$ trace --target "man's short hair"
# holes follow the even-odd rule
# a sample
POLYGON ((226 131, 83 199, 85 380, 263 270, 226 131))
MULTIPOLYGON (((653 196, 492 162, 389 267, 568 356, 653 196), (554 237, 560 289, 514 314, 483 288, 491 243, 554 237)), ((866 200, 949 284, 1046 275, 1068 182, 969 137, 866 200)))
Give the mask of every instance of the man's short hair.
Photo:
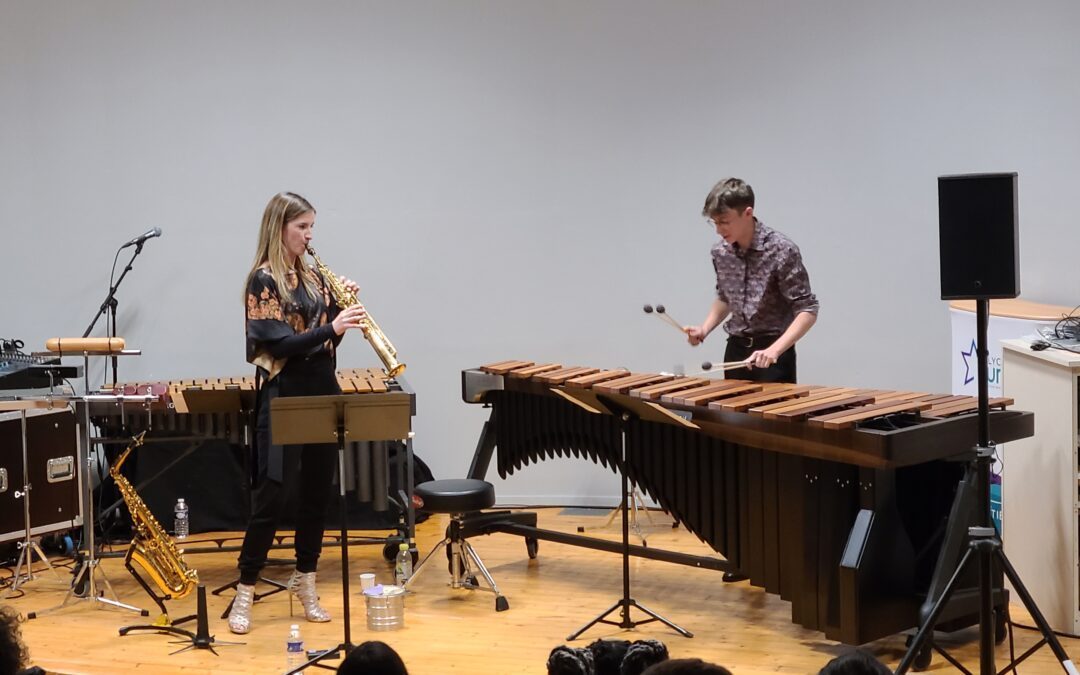
POLYGON ((749 184, 739 178, 729 177, 721 180, 713 187, 706 199, 702 214, 706 218, 713 218, 718 215, 729 210, 741 210, 747 207, 753 207, 755 203, 755 198, 753 190, 749 184))

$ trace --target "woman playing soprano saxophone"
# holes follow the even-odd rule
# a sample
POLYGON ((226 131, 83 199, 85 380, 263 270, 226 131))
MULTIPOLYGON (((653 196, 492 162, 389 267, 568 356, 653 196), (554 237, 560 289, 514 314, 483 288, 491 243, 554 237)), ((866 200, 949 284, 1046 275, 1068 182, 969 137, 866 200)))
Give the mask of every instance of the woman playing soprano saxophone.
MULTIPOLYGON (((300 601, 308 621, 329 622, 329 613, 319 605, 315 582, 317 564, 321 549, 325 517, 336 461, 336 448, 332 443, 276 447, 270 443, 269 423, 270 401, 277 396, 340 395, 336 379, 335 350, 346 330, 360 328, 366 312, 360 303, 339 311, 331 300, 325 278, 305 263, 304 254, 311 240, 316 213, 307 199, 288 191, 273 196, 263 214, 255 261, 245 283, 247 360, 256 365, 260 385, 257 392, 255 445, 256 481, 252 494, 252 511, 239 558, 240 579, 228 623, 233 633, 247 633, 251 628, 251 612, 255 586, 276 532, 282 504, 293 489, 299 490, 295 540, 296 566, 288 585, 300 601)), ((358 288, 354 282, 341 277, 341 283, 355 292, 358 288)))

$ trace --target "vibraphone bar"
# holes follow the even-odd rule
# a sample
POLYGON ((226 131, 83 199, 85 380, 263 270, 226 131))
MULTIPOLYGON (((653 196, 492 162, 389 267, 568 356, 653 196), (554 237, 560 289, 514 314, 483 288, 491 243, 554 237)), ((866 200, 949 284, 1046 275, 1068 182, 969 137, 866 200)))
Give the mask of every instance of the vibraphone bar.
MULTIPOLYGON (((463 400, 492 407, 469 476, 483 478, 496 448, 498 472, 503 478, 531 463, 565 456, 582 457, 623 472, 669 513, 757 585, 792 602, 792 620, 842 642, 860 644, 916 626, 929 589, 937 588, 975 515, 968 502, 973 490, 964 466, 977 441, 977 400, 973 397, 849 387, 758 383, 507 360, 463 372, 463 400), (620 461, 621 435, 626 432, 627 461, 620 461)), ((997 443, 1033 435, 1033 414, 1008 409, 1009 399, 993 399, 989 430, 997 443)), ((940 626, 946 630, 978 621, 973 584, 955 595, 940 626)), ((545 539, 526 527, 490 528, 545 539)), ((555 540, 589 546, 568 535, 555 540)))

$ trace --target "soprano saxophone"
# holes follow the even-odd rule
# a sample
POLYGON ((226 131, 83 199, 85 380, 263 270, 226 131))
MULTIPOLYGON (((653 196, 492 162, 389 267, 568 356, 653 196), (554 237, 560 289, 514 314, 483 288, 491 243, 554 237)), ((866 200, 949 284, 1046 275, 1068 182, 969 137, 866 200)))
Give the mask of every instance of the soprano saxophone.
MULTIPOLYGON (((396 350, 370 314, 367 313, 361 324, 364 335, 384 365, 386 375, 391 378, 395 378, 406 370, 406 364, 398 362, 396 350)), ((314 261, 319 271, 325 280, 335 303, 339 308, 343 309, 359 303, 357 295, 342 284, 340 280, 320 259, 313 248, 308 246, 307 251, 314 261)))

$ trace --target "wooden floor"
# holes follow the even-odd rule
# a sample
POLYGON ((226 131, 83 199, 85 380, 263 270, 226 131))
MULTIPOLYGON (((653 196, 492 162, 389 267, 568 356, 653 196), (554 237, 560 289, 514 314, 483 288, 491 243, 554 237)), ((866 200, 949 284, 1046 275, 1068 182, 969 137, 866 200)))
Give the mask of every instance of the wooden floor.
MULTIPOLYGON (((522 539, 505 534, 472 540, 511 604, 509 611, 496 614, 491 594, 449 589, 444 556, 418 580, 407 600, 404 629, 390 632, 368 632, 358 582, 352 586, 353 643, 381 638, 400 652, 413 675, 436 675, 444 673, 543 674, 548 651, 621 597, 620 563, 617 555, 542 542, 537 560, 528 560, 522 539)), ((165 674, 285 672, 284 644, 290 623, 299 622, 308 648, 331 646, 343 640, 339 549, 327 548, 321 564, 319 586, 324 605, 334 614, 331 624, 313 624, 289 617, 289 601, 283 593, 256 604, 252 633, 234 637, 219 616, 228 602, 225 596, 210 596, 210 631, 220 640, 243 640, 243 646, 219 646, 217 656, 204 649, 172 655, 171 637, 156 633, 117 637, 117 628, 140 621, 135 616, 84 601, 21 625, 34 664, 56 673, 126 673, 142 667, 144 673, 165 674)), ((632 558, 632 595, 637 601, 696 634, 690 640, 655 622, 627 632, 610 626, 593 627, 575 644, 582 646, 599 637, 663 640, 674 657, 696 656, 724 665, 739 675, 766 673, 816 673, 825 662, 848 648, 791 624, 789 604, 745 582, 723 585, 717 572, 632 558)), ((68 588, 46 573, 22 586, 23 596, 1 601, 24 613, 58 605, 68 588)), ((650 546, 707 554, 709 549, 683 530, 672 530, 665 515, 653 514, 656 525, 644 527, 650 546)), ((209 590, 235 578, 235 552, 187 556, 209 590)), ((351 579, 366 571, 376 572, 379 582, 391 582, 392 570, 382 558, 380 546, 353 546, 349 551, 351 579)), ((153 606, 116 559, 109 559, 102 564, 120 600, 149 609, 153 606)), ((540 510, 540 526, 573 532, 581 524, 591 529, 603 525, 604 515, 569 515, 556 510, 540 510)), ((977 668, 977 631, 967 630, 946 640, 969 668, 977 668)), ((868 645, 878 657, 894 667, 903 654, 903 635, 868 645)), ((447 521, 435 518, 418 527, 418 545, 423 555, 440 537, 447 521)), ((1024 673, 1062 672, 1048 649, 1043 648, 1021 668, 1024 673)), ((173 617, 195 612, 194 595, 170 605, 173 617)), ((1017 654, 1036 641, 1036 632, 1017 631, 1017 654)), ((956 672, 937 656, 932 671, 956 672)), ((1007 643, 998 649, 998 667, 1006 662, 1007 643)), ((270 568, 270 573, 285 579, 288 568, 270 568)), ((1080 652, 1080 644, 1066 640, 1066 650, 1080 652)), ((616 539, 614 527, 602 534, 616 539)))

